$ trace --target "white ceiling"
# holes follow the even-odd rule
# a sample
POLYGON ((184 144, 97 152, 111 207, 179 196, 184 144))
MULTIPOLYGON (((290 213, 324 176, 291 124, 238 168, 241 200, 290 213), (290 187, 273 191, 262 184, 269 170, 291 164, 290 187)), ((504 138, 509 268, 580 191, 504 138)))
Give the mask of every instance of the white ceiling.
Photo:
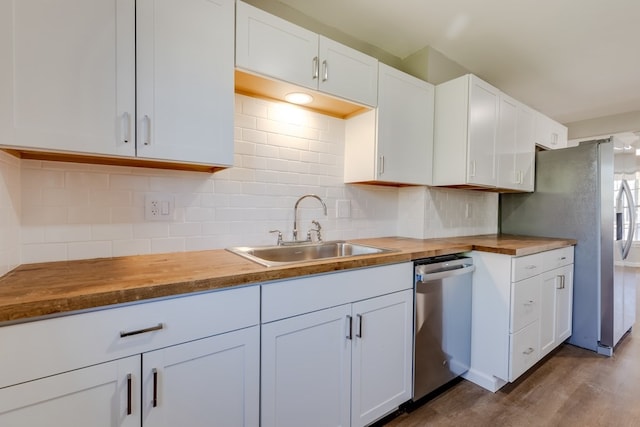
POLYGON ((513 97, 561 122, 566 123, 640 110, 640 0, 279 0, 285 4, 321 22, 402 59, 426 46, 430 46, 513 97))

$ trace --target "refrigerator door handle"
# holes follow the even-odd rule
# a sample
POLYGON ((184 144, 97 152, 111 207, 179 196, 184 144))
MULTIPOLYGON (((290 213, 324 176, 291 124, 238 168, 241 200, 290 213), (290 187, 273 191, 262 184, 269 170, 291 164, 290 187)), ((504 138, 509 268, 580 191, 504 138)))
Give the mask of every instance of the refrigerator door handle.
POLYGON ((633 237, 635 233, 636 223, 635 205, 632 194, 631 190, 627 181, 623 179, 621 185, 621 189, 624 193, 625 197, 627 200, 627 207, 629 211, 629 228, 627 238, 625 242, 623 247, 622 260, 625 260, 628 256, 630 252, 633 241, 633 237))

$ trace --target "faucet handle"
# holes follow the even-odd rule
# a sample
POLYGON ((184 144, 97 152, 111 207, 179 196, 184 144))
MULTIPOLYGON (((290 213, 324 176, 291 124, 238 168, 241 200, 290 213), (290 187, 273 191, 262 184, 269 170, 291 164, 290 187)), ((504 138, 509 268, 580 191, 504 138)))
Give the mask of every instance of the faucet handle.
POLYGON ((274 230, 270 230, 269 233, 277 233, 277 244, 279 247, 282 243, 283 239, 282 233, 280 230, 276 229, 274 230))
POLYGON ((322 242, 321 230, 322 228, 320 224, 317 220, 312 220, 312 224, 317 228, 311 228, 308 233, 308 239, 311 240, 311 233, 312 231, 316 233, 317 238, 318 242, 322 242))

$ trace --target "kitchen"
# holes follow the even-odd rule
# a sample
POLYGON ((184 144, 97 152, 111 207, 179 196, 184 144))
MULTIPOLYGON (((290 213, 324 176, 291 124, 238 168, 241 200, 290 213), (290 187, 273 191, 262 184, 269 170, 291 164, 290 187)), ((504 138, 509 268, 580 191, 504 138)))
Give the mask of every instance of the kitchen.
POLYGON ((194 251, 247 244, 272 244, 276 237, 267 232, 275 228, 290 233, 294 202, 303 194, 319 192, 329 207, 326 218, 316 205, 302 205, 301 220, 305 227, 314 219, 319 220, 326 240, 397 235, 427 238, 497 233, 498 194, 492 193, 421 187, 401 188, 343 184, 344 121, 271 102, 238 94, 235 98, 235 146, 234 167, 214 174, 30 160, 20 160, 2 153, 2 231, 4 236, 0 250, 2 274, 20 264, 157 253, 194 251), (143 208, 147 193, 169 193, 174 209, 170 221, 145 221, 143 208), (348 206, 348 216, 337 218, 338 203, 348 206))

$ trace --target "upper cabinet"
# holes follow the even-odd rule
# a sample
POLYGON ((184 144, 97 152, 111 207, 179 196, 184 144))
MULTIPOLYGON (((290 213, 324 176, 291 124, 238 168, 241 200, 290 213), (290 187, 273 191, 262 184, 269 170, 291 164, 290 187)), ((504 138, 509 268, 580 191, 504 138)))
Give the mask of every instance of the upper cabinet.
POLYGON ((434 107, 434 85, 380 63, 378 74, 378 108, 351 118, 346 121, 345 145, 345 182, 351 183, 359 182, 397 184, 430 185, 432 177, 433 127, 434 107))
POLYGON ((536 112, 535 117, 535 143, 540 146, 547 149, 553 149, 566 148, 568 141, 568 131, 567 127, 559 123, 540 113, 536 112))
POLYGON ((378 61, 374 58, 324 37, 238 0, 236 7, 236 67, 244 70, 287 82, 309 89, 316 90, 368 106, 376 106, 377 100, 378 61))
POLYGON ((151 159, 164 162, 224 166, 232 165, 233 156, 233 24, 234 0, 205 1, 107 0, 92 1, 66 0, 52 2, 25 0, 18 2, 1 2, 0 13, 2 17, 0 54, 0 142, 6 147, 28 152, 45 152, 89 156, 94 159, 110 158, 117 164, 118 159, 151 159))
POLYGON ((497 183, 495 153, 498 130, 500 102, 500 91, 477 77, 469 74, 436 86, 435 93, 435 110, 433 168, 433 184, 441 186, 486 187, 495 187, 497 183))
POLYGON ((535 158, 534 129, 534 119, 535 111, 505 94, 500 95, 500 116, 496 149, 497 171, 497 187, 505 190, 526 191, 533 191, 535 176, 534 172, 535 158))

